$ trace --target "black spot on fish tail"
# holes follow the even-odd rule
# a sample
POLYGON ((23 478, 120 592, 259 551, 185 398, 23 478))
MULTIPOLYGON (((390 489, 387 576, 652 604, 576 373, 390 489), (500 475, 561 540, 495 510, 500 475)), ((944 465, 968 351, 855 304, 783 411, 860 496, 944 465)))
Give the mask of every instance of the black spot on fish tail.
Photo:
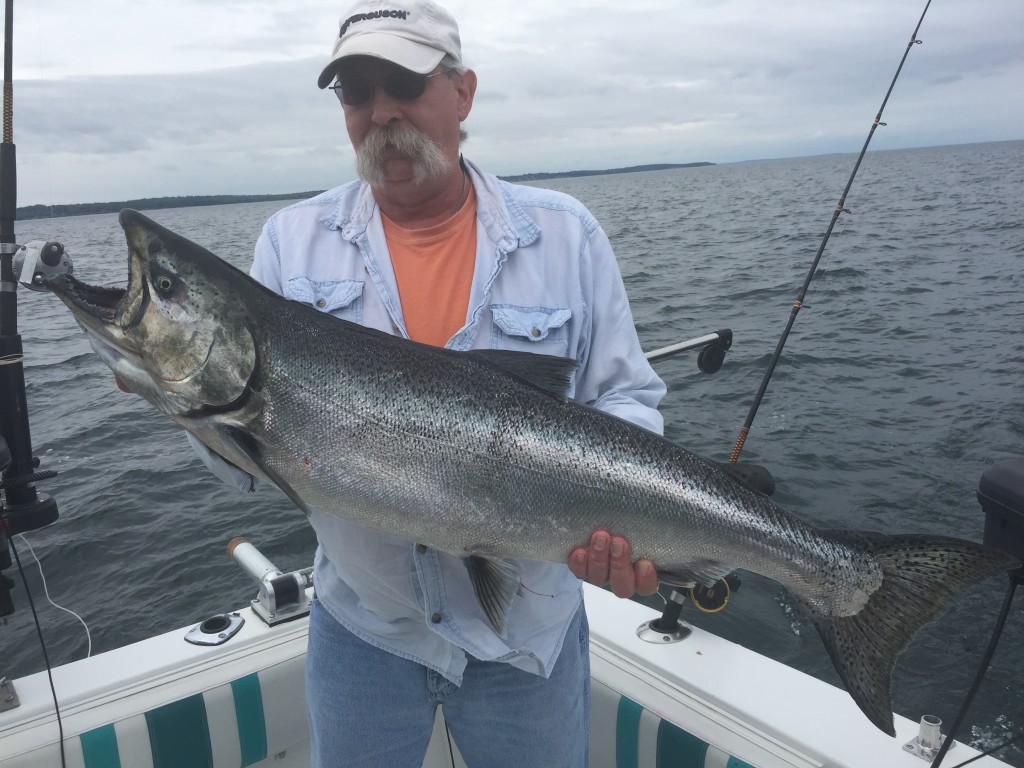
POLYGON ((246 456, 254 465, 295 503, 308 517, 310 513, 310 509, 305 502, 291 486, 275 471, 265 461, 259 441, 251 434, 235 427, 225 427, 223 433, 226 441, 234 444, 242 454, 246 456))
POLYGON ((897 658, 916 631, 936 616, 951 599, 967 586, 1002 571, 1008 571, 1020 566, 1016 559, 1000 551, 959 539, 925 536, 889 536, 830 531, 829 537, 873 556, 882 569, 882 584, 870 597, 864 608, 855 615, 843 617, 820 616, 808 609, 829 655, 847 690, 870 721, 889 736, 895 736, 892 712, 891 675, 897 658))

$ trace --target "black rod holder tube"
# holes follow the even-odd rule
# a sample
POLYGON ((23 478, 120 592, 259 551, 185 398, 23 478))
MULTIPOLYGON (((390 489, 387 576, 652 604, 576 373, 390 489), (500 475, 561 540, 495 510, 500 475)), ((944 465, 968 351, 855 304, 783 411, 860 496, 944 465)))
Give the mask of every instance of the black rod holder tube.
POLYGON ((10 453, 11 463, 4 473, 4 479, 23 479, 4 489, 4 503, 0 508, 0 528, 8 538, 22 532, 37 529, 56 520, 58 516, 56 501, 43 494, 38 494, 33 483, 23 481, 34 473, 35 467, 32 451, 24 377, 22 340, 18 332, 17 307, 17 280, 14 274, 13 257, 18 248, 14 228, 16 216, 16 150, 13 140, 13 92, 12 79, 13 57, 13 0, 5 0, 5 34, 2 129, 3 133, 0 149, 0 433, 10 453))

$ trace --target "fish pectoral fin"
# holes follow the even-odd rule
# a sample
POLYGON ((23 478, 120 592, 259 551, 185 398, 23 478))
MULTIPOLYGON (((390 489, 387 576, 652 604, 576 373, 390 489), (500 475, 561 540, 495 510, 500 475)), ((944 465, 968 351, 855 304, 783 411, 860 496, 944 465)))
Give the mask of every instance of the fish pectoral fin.
POLYGON ((476 349, 464 353, 491 367, 499 369, 561 399, 567 399, 570 388, 572 377, 579 363, 574 359, 513 350, 476 349))
POLYGON ((733 567, 716 561, 705 560, 657 567, 659 581, 672 586, 684 588, 690 588, 699 583, 706 587, 712 587, 720 580, 734 571, 733 567))
POLYGON ((483 611, 495 632, 502 637, 506 637, 506 618, 513 599, 520 592, 521 578, 519 566, 511 561, 477 554, 464 558, 474 592, 483 611))
POLYGON ((250 433, 235 427, 224 427, 222 431, 225 441, 234 444, 240 452, 246 456, 269 479, 281 490, 309 517, 310 509, 301 497, 295 491, 265 460, 260 441, 250 433))

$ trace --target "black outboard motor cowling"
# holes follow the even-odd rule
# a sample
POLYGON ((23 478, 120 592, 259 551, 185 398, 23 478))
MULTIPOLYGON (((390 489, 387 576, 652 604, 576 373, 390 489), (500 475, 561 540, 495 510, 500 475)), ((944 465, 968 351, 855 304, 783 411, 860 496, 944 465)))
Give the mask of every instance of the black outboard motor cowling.
POLYGON ((1004 550, 1024 561, 1024 457, 1018 457, 997 464, 984 473, 979 483, 978 498, 985 513, 984 544, 1004 550))

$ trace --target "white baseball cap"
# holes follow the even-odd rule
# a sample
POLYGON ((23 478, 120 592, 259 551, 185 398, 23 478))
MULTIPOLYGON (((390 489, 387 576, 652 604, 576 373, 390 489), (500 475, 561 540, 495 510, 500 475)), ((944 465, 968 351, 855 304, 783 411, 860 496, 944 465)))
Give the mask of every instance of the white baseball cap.
POLYGON ((450 13, 430 0, 364 0, 357 3, 341 18, 339 31, 333 45, 331 60, 320 74, 317 83, 321 89, 326 88, 337 75, 339 62, 342 58, 358 55, 380 58, 417 73, 425 74, 433 70, 446 54, 461 64, 461 45, 457 23, 450 13))

